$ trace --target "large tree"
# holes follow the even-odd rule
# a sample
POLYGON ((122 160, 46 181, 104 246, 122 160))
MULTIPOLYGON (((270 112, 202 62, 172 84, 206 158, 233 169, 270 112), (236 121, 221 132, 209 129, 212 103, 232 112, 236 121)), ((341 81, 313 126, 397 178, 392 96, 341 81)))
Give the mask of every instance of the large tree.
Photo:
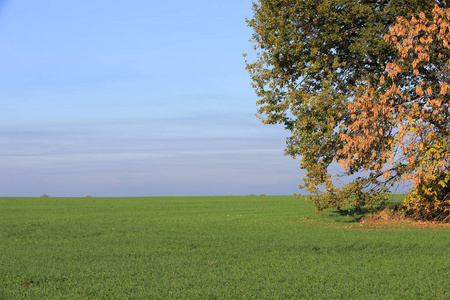
MULTIPOLYGON (((252 39, 258 52, 256 61, 247 64, 258 99, 258 112, 262 122, 269 124, 282 123, 291 134, 287 141, 286 154, 299 158, 301 167, 307 170, 307 174, 301 187, 316 196, 312 198, 318 211, 331 207, 341 207, 349 204, 358 207, 375 204, 389 187, 409 174, 415 174, 415 170, 396 160, 396 150, 403 141, 398 134, 401 124, 398 120, 399 113, 387 112, 380 104, 391 96, 400 97, 392 94, 392 82, 401 92, 402 97, 413 97, 424 76, 433 81, 426 86, 436 84, 435 78, 429 76, 430 70, 424 71, 419 75, 415 72, 386 71, 386 67, 399 66, 390 63, 396 62, 401 57, 398 45, 393 40, 385 39, 401 16, 404 21, 414 16, 424 21, 433 19, 433 8, 447 8, 446 1, 415 0, 261 0, 253 4, 254 17, 247 22, 254 31, 252 39), (357 178, 348 184, 336 185, 329 172, 330 164, 334 161, 340 162, 348 175, 360 174, 357 178), (378 105, 376 110, 371 106, 378 105)), ((396 41, 409 39, 399 36, 396 41)), ((427 148, 427 152, 431 156, 433 151, 427 148)), ((416 193, 420 186, 415 185, 416 193)), ((447 55, 444 50, 440 55, 447 55)), ((401 67, 406 70, 406 63, 401 67)))
MULTIPOLYGON (((422 11, 417 18, 413 15, 409 18, 399 17, 385 37, 386 41, 396 46, 399 54, 394 61, 387 64, 386 73, 379 82, 385 88, 380 94, 370 86, 366 88, 364 95, 348 106, 351 112, 351 122, 340 125, 347 130, 340 135, 346 145, 341 152, 347 155, 340 161, 344 166, 353 164, 355 157, 362 157, 372 153, 373 145, 379 143, 381 137, 385 143, 381 144, 379 155, 383 164, 371 165, 371 169, 381 172, 383 177, 388 180, 410 180, 414 185, 403 204, 417 216, 425 219, 450 220, 450 46, 450 9, 444 11, 437 4, 432 11, 431 21, 422 11), (402 82, 401 77, 408 78, 407 85, 402 82)), ((366 160, 366 165, 370 164, 371 160, 369 156, 366 160)))

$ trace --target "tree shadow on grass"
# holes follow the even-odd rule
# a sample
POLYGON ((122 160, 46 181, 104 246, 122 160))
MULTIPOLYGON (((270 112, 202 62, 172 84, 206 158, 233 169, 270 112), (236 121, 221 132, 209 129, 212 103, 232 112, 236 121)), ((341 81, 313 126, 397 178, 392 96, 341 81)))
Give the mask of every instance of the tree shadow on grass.
POLYGON ((392 202, 382 205, 378 205, 374 207, 352 208, 352 207, 339 210, 335 209, 331 211, 330 217, 338 220, 345 223, 358 223, 363 218, 367 216, 374 216, 378 214, 388 208, 393 211, 399 211, 401 204, 401 202, 392 202), (345 220, 342 219, 345 218, 345 220))

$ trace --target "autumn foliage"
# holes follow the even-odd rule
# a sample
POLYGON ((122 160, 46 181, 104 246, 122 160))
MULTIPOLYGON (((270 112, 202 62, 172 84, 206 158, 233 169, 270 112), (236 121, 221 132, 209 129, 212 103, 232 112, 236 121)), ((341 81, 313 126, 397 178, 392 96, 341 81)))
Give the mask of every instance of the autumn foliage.
POLYGON ((421 219, 450 221, 450 14, 446 2, 423 0, 356 1, 352 0, 261 0, 254 4, 255 17, 247 22, 254 30, 253 39, 256 49, 260 49, 257 62, 246 63, 258 98, 258 112, 263 123, 284 125, 292 134, 287 141, 286 154, 300 159, 300 166, 308 172, 301 187, 309 192, 318 212, 333 207, 340 209, 346 206, 358 208, 371 207, 386 201, 389 190, 400 182, 410 183, 411 188, 403 204, 408 214, 421 219), (353 175, 351 183, 338 182, 329 172, 332 162, 341 164, 347 176, 353 175))
POLYGON ((398 17, 396 22, 385 37, 385 41, 395 45, 398 51, 398 58, 386 65, 386 75, 381 77, 381 88, 377 91, 369 86, 363 96, 348 106, 351 113, 351 123, 341 125, 347 129, 341 135, 345 145, 340 152, 345 156, 338 161, 345 167, 351 166, 359 159, 364 159, 366 168, 382 173, 383 178, 388 181, 408 180, 414 183, 404 203, 405 207, 416 216, 427 219, 450 220, 450 90, 448 85, 450 78, 450 9, 444 10, 436 5, 432 11, 432 20, 428 19, 423 12, 410 18, 398 17), (409 79, 406 84, 397 80, 400 75, 409 79))

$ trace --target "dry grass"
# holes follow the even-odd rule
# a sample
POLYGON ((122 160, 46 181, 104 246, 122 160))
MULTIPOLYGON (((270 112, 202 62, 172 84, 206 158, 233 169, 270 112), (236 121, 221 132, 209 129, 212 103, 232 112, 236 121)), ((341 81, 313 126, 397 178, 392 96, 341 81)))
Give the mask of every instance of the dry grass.
POLYGON ((416 221, 410 218, 406 217, 402 211, 396 210, 388 207, 371 216, 365 216, 359 219, 360 226, 351 226, 349 227, 384 229, 398 229, 406 227, 413 227, 425 229, 450 229, 450 223, 442 223, 430 221, 416 221))

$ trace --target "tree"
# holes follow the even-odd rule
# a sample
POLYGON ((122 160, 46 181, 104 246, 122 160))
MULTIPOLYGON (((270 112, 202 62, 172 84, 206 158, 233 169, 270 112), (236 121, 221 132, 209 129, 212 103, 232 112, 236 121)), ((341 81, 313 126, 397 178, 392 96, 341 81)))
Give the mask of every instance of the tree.
MULTIPOLYGON (((384 169, 383 177, 389 181, 408 180, 413 181, 413 186, 404 204, 413 213, 423 219, 450 220, 450 46, 450 9, 445 11, 435 4, 430 21, 422 11, 417 17, 404 18, 400 16, 385 37, 386 41, 396 46, 399 54, 394 61, 387 64, 386 75, 381 77, 381 86, 386 87, 380 95, 370 87, 366 89, 365 94, 353 103, 349 104, 349 108, 352 113, 352 123, 346 126, 347 132, 341 135, 346 144, 342 152, 347 156, 341 161, 343 165, 352 165, 354 157, 366 156, 373 153, 371 143, 378 143, 381 136, 386 143, 381 145, 380 157, 382 164, 374 164, 373 169, 377 171, 384 169), (400 75, 409 79, 406 84, 398 80, 400 75), (391 131, 385 134, 386 129, 391 131)), ((370 163, 370 158, 366 161, 370 163)))
MULTIPOLYGON (((312 197, 318 212, 330 207, 354 206, 358 208, 373 205, 385 199, 385 194, 390 186, 402 179, 412 179, 405 174, 415 174, 413 165, 406 167, 395 159, 402 135, 398 135, 401 115, 386 111, 390 104, 389 100, 394 90, 388 85, 394 83, 404 97, 409 97, 416 92, 416 85, 424 80, 413 72, 396 72, 394 68, 405 68, 408 62, 404 65, 394 64, 399 59, 399 51, 396 43, 384 38, 394 26, 398 17, 406 21, 411 15, 429 20, 434 16, 433 7, 446 8, 446 1, 414 0, 306 0, 302 1, 286 0, 261 0, 253 5, 254 17, 246 22, 254 31, 252 39, 258 52, 256 61, 247 64, 258 99, 258 114, 263 123, 284 125, 292 134, 287 140, 286 154, 300 158, 300 166, 306 170, 307 174, 301 187, 316 196, 312 197), (361 175, 348 184, 339 187, 333 183, 328 169, 333 161, 339 162, 344 168, 347 175, 361 175), (392 70, 386 74, 386 65, 392 70)), ((426 161, 428 156, 434 156, 433 150, 424 146, 422 159, 426 161)), ((433 77, 429 77, 430 82, 435 82, 433 77)), ((393 32, 389 37, 396 38, 393 32)), ((423 78, 429 73, 422 73, 423 78)))

